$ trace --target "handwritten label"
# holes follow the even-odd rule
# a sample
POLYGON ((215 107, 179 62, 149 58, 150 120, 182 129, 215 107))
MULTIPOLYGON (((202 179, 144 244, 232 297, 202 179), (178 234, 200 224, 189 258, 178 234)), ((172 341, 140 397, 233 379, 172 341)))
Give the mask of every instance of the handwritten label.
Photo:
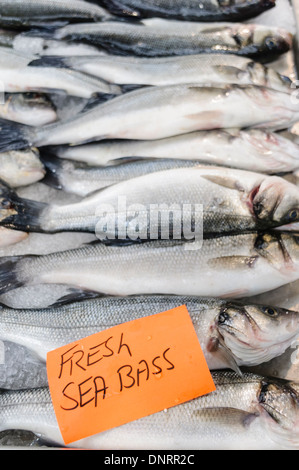
POLYGON ((216 390, 213 381, 186 306, 182 306, 171 310, 118 325, 52 351, 47 354, 47 371, 51 396, 59 427, 65 444, 96 434, 190 400, 216 390))

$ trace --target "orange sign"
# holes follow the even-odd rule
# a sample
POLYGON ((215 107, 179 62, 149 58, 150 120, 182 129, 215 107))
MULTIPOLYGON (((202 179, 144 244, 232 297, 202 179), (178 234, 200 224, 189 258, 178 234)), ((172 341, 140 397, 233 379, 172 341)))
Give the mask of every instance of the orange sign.
POLYGON ((47 356, 47 371, 51 396, 57 419, 65 444, 93 435, 190 400, 216 390, 186 306, 182 306, 172 310, 118 325, 65 346, 49 352, 47 356))

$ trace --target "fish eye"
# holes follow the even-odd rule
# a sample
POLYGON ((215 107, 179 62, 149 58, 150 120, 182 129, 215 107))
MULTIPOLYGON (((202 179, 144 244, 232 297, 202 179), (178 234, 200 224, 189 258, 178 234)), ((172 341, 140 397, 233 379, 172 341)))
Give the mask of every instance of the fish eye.
POLYGON ((10 200, 8 199, 3 199, 1 202, 1 207, 4 209, 8 209, 12 208, 12 204, 10 200))
POLYGON ((297 209, 291 209, 287 214, 286 218, 287 220, 292 222, 293 221, 297 220, 299 217, 299 210, 297 209))
POLYGON ((265 40, 265 44, 270 50, 276 47, 277 43, 276 45, 276 40, 273 38, 268 38, 265 40))
POLYGON ((225 311, 221 311, 223 312, 220 312, 218 319, 218 323, 223 324, 221 323, 225 323, 229 318, 229 315, 225 311))
POLYGON ((279 315, 278 314, 277 310, 272 307, 263 307, 261 308, 262 312, 271 317, 275 317, 279 315))

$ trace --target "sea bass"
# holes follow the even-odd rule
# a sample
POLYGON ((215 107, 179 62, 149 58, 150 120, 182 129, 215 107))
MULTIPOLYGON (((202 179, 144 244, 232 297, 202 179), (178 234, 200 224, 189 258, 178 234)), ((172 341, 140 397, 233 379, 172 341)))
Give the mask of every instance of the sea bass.
POLYGON ((26 149, 28 150, 12 151, 5 153, 0 153, 0 179, 5 182, 11 187, 15 188, 29 185, 41 180, 45 175, 45 168, 39 157, 39 152, 35 149, 26 149))
POLYGON ((56 233, 66 231, 88 232, 95 233, 102 240, 116 240, 120 241, 131 239, 149 240, 153 238, 170 239, 188 239, 190 233, 185 232, 185 223, 188 209, 190 213, 188 229, 197 230, 202 227, 203 234, 236 233, 245 230, 264 230, 299 221, 299 188, 280 177, 218 167, 195 167, 175 168, 151 173, 124 181, 96 192, 73 204, 51 205, 21 198, 5 185, 1 185, 0 209, 0 224, 9 228, 45 233, 56 233), (103 225, 103 231, 99 228, 103 225))
POLYGON ((110 21, 99 23, 88 23, 77 25, 68 25, 56 30, 55 38, 82 42, 97 46, 113 54, 152 57, 177 56, 206 53, 226 53, 246 56, 259 61, 268 62, 277 58, 282 54, 290 50, 292 46, 292 35, 288 32, 278 28, 254 24, 232 23, 216 23, 211 24, 195 22, 177 21, 156 18, 140 21, 139 23, 110 21))
POLYGON ((190 21, 205 21, 209 22, 222 21, 243 21, 254 17, 275 6, 275 0, 256 0, 252 1, 246 0, 239 0, 236 2, 232 0, 224 2, 220 0, 203 0, 200 4, 195 0, 153 0, 149 1, 133 0, 98 0, 94 2, 108 9, 112 14, 127 17, 139 18, 154 17, 171 18, 190 21))
POLYGON ((210 85, 234 84, 263 86, 290 93, 292 81, 287 77, 283 76, 272 69, 250 59, 234 55, 216 54, 201 54, 176 57, 150 58, 130 57, 109 55, 95 56, 44 57, 34 60, 29 64, 33 66, 56 67, 68 68, 95 76, 114 84, 123 85, 140 85, 161 86, 177 84, 200 83, 205 86, 210 85))
POLYGON ((167 294, 233 298, 253 296, 276 288, 299 279, 299 238, 297 234, 277 232, 273 233, 246 233, 208 238, 201 241, 197 239, 184 243, 180 241, 155 241, 125 246, 105 246, 102 241, 66 251, 37 256, 8 256, 0 259, 0 294, 8 292, 22 286, 61 284, 108 295, 167 294))
MULTIPOLYGON (((154 140, 166 138, 201 130, 208 130, 228 128, 244 128, 251 127, 275 130, 288 128, 299 119, 299 111, 297 103, 292 102, 289 94, 266 88, 254 86, 226 86, 221 88, 203 87, 196 84, 148 87, 127 93, 112 99, 74 117, 42 128, 36 128, 17 126, 2 121, 0 135, 0 150, 12 149, 32 146, 39 147, 53 145, 78 144, 105 139, 154 140)), ((32 70, 46 70, 35 67, 28 67, 32 70)))
MULTIPOLYGON (((69 445, 74 448, 131 450, 134 442, 134 449, 164 449, 233 450, 257 450, 298 449, 298 385, 292 382, 282 382, 262 376, 247 373, 241 377, 232 372, 213 372, 212 376, 217 391, 101 433, 76 441, 69 445)), ((30 431, 40 436, 43 441, 51 445, 65 446, 56 420, 49 389, 45 387, 28 390, 14 391, 2 391, 0 395, 0 430, 19 429, 30 431)), ((94 406, 93 399, 88 406, 94 406)), ((96 413, 100 408, 93 407, 96 413)))
POLYGON ((82 162, 94 167, 102 167, 108 164, 117 163, 132 159, 179 159, 194 160, 206 164, 211 164, 236 168, 268 174, 273 174, 291 172, 299 169, 299 142, 295 142, 283 135, 259 129, 249 129, 245 130, 235 129, 200 131, 164 139, 149 141, 106 141, 77 146, 63 146, 53 148, 52 153, 60 158, 82 162))
POLYGON ((45 363, 49 351, 105 330, 116 325, 176 308, 182 305, 186 305, 210 370, 230 368, 240 373, 240 366, 255 366, 282 354, 296 339, 299 334, 299 313, 266 305, 259 305, 214 299, 180 296, 153 296, 110 297, 96 298, 43 309, 13 309, 0 305, 0 340, 16 343, 32 351, 45 363))
POLYGON ((51 154, 46 154, 42 151, 41 159, 46 169, 46 176, 42 182, 57 189, 83 197, 117 183, 140 176, 160 171, 177 168, 192 167, 198 166, 200 163, 194 160, 162 159, 157 159, 153 160, 149 159, 127 162, 117 165, 111 165, 104 167, 92 167, 82 163, 73 162, 69 160, 65 160, 58 158, 51 154))
POLYGON ((0 118, 31 126, 43 126, 51 123, 57 120, 57 113, 55 107, 49 97, 45 94, 31 93, 14 93, 10 94, 5 94, 3 102, 0 105, 0 118))
POLYGON ((109 14, 102 8, 85 1, 73 0, 71 3, 66 0, 2 0, 0 6, 0 24, 6 26, 20 27, 29 26, 37 26, 50 21, 66 21, 70 22, 91 20, 96 21, 100 21, 109 17, 109 14))

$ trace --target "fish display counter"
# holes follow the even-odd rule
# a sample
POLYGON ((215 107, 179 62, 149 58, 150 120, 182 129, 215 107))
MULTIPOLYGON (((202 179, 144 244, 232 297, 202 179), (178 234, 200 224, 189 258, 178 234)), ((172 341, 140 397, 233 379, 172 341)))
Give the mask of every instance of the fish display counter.
POLYGON ((0 263, 0 449, 77 449, 107 451, 190 450, 299 450, 299 0, 224 1, 140 0, 0 0, 0 263))

